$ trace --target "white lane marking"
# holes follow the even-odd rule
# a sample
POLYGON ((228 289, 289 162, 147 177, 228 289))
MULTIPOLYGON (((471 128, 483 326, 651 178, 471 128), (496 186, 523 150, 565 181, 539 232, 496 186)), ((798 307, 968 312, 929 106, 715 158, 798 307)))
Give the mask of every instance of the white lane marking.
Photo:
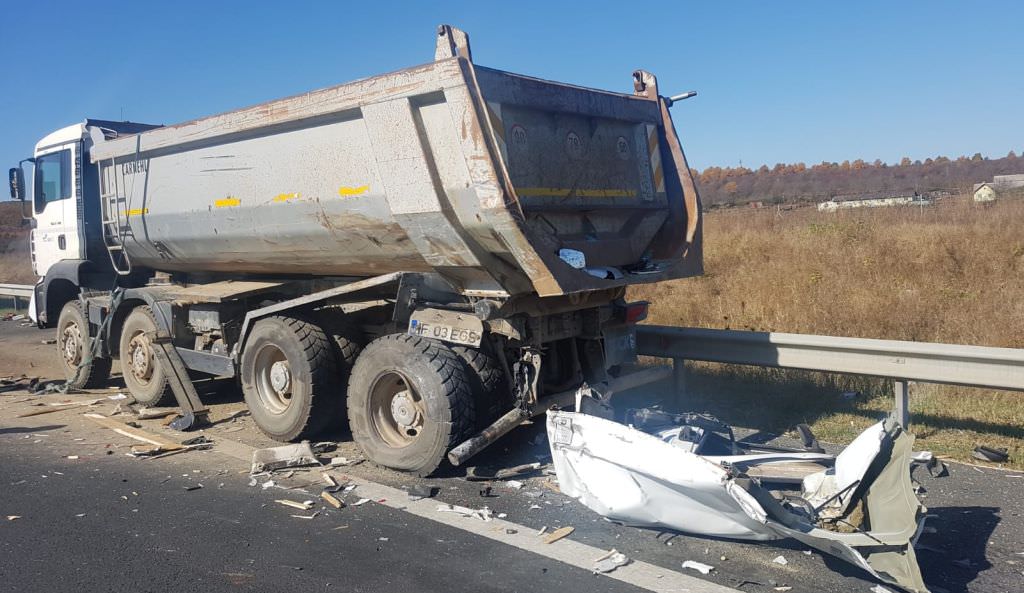
MULTIPOLYGON (((536 537, 534 529, 502 519, 493 519, 489 522, 437 511, 438 505, 444 502, 434 498, 410 501, 405 491, 346 474, 357 486, 357 492, 362 496, 377 501, 384 500, 380 504, 552 559, 588 571, 592 570, 596 559, 604 555, 607 551, 566 538, 548 545, 536 537), (517 531, 510 534, 506 530, 517 531)), ((635 560, 629 564, 603 575, 634 586, 658 593, 743 593, 738 590, 645 562, 635 560)), ((216 441, 213 451, 249 463, 255 447, 212 434, 216 441)))

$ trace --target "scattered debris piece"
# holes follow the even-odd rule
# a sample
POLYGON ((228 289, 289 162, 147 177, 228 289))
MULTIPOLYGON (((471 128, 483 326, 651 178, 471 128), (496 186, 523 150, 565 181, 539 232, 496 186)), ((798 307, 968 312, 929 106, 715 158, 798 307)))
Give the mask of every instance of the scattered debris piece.
POLYGON ((360 458, 354 459, 349 459, 345 457, 341 456, 337 456, 330 459, 330 466, 351 466, 359 464, 363 462, 364 460, 360 458))
POLYGON ((687 568, 695 570, 702 574, 707 575, 715 568, 713 566, 703 563, 691 560, 687 560, 682 563, 682 568, 686 569, 687 568))
POLYGON ((1008 450, 1005 448, 994 448, 982 445, 979 445, 974 449, 972 454, 974 458, 984 461, 995 463, 1002 463, 1009 460, 1008 450))
POLYGON ((493 498, 499 496, 493 493, 493 487, 487 486, 479 490, 479 496, 485 498, 493 498))
POLYGON ((8 521, 13 521, 22 518, 20 515, 7 515, 6 517, 8 521))
POLYGON ((570 526, 566 526, 555 530, 544 539, 544 544, 551 544, 569 535, 574 532, 575 528, 570 526))
POLYGON ((157 445, 167 451, 186 448, 185 446, 158 435, 147 432, 131 426, 125 423, 94 413, 88 413, 83 416, 121 435, 152 445, 157 445))
POLYGON ((631 560, 623 554, 612 548, 609 552, 595 560, 595 564, 593 570, 596 573, 608 573, 622 566, 629 564, 631 560))
POLYGON ((43 339, 42 341, 41 339, 41 344, 46 345, 52 345, 57 343, 57 339, 43 339))
POLYGON ((426 498, 432 498, 436 493, 438 489, 435 487, 428 485, 414 484, 407 489, 409 499, 414 501, 426 498))
POLYGON ((369 498, 361 498, 351 505, 352 506, 360 506, 367 503, 367 502, 371 502, 369 498))
POLYGON ((337 447, 337 443, 331 442, 318 442, 311 445, 311 449, 315 455, 322 455, 325 453, 336 451, 337 447))
POLYGON ((788 561, 784 556, 780 555, 777 555, 772 561, 773 563, 785 566, 786 565, 788 565, 788 561))
POLYGON ((495 516, 500 519, 504 519, 508 517, 507 513, 499 513, 495 516))
POLYGON ((531 510, 535 510, 543 508, 539 505, 533 504, 528 507, 530 511, 531 510))
POLYGON ((505 531, 506 534, 511 535, 516 534, 519 532, 515 529, 510 528, 506 528, 505 531))
POLYGON ((102 398, 84 401, 61 403, 52 403, 42 409, 22 413, 17 415, 16 418, 21 418, 47 414, 80 407, 86 407, 96 405, 102 402, 102 398))
POLYGON ((343 502, 339 499, 329 492, 323 491, 321 494, 321 498, 334 508, 337 509, 343 508, 345 506, 343 502))
POLYGON ((524 485, 523 482, 518 481, 514 480, 508 480, 505 484, 509 487, 517 490, 523 488, 524 485))
POLYGON ((72 460, 78 460, 80 456, 76 455, 69 455, 65 457, 67 458, 65 459, 72 460))
POLYGON ((314 455, 307 440, 300 443, 256 450, 253 453, 250 474, 256 474, 294 467, 315 466, 321 465, 314 455))
POLYGON ((873 593, 894 593, 893 591, 883 586, 879 585, 875 585, 869 590, 873 593))
POLYGON ((188 447, 211 446, 214 442, 206 436, 199 435, 201 436, 192 437, 182 441, 180 444, 184 446, 188 447))
POLYGON ((793 588, 790 586, 777 586, 773 588, 776 591, 783 592, 783 593, 791 590, 793 588))
POLYGON ((326 472, 321 472, 322 477, 329 487, 337 487, 338 484, 335 478, 330 474, 326 472))
POLYGON ((302 510, 309 510, 314 506, 314 502, 310 500, 301 502, 284 499, 276 499, 275 502, 282 505, 302 510))
POLYGON ((547 531, 547 525, 543 526, 537 531, 536 536, 540 536, 546 533, 547 531))
POLYGON ((311 515, 305 516, 307 515, 297 515, 293 514, 289 516, 296 518, 309 520, 314 518, 320 514, 318 510, 317 512, 315 512, 311 515))
POLYGON ((277 486, 276 482, 273 480, 267 480, 269 481, 263 483, 261 487, 264 490, 277 486))
POLYGON ((135 411, 136 418, 142 420, 163 418, 178 414, 177 410, 169 409, 155 409, 142 407, 135 411))
POLYGON ((501 480, 525 475, 536 472, 541 468, 542 464, 537 462, 501 469, 485 466, 467 467, 466 479, 470 481, 478 481, 501 480))
POLYGON ((485 522, 491 521, 492 511, 486 507, 479 509, 473 509, 457 505, 446 504, 437 506, 437 512, 450 512, 458 514, 465 517, 471 517, 479 519, 485 522))
POLYGON ((185 486, 184 488, 186 492, 194 491, 203 488, 203 485, 200 483, 198 483, 194 485, 185 486))

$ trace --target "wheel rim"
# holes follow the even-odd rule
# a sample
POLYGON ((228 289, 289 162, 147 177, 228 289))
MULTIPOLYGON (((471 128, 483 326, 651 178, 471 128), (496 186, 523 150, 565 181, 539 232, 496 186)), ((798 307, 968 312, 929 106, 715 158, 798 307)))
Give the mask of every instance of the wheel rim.
POLYGON ((61 332, 61 341, 60 348, 63 361, 68 367, 73 369, 78 367, 82 359, 82 336, 80 328, 78 324, 74 322, 69 322, 61 332))
POLYGON ((139 383, 143 385, 148 385, 151 380, 155 368, 151 342, 146 336, 144 332, 139 331, 133 334, 129 341, 127 354, 129 363, 129 367, 132 377, 139 383))
POLYGON ((271 344, 265 344, 258 351, 254 360, 256 391, 263 406, 273 414, 283 414, 291 404, 293 385, 291 369, 286 356, 282 350, 271 344))
POLYGON ((413 442, 422 434, 425 414, 424 403, 405 376, 395 370, 379 374, 371 386, 369 402, 371 420, 375 431, 384 442, 393 447, 398 448, 407 446, 413 442))

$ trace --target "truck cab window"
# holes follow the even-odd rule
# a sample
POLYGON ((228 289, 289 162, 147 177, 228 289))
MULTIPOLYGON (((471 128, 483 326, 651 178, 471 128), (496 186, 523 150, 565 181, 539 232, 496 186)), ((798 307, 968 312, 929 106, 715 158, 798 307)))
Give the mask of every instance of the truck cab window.
POLYGON ((71 197, 71 151, 68 149, 37 157, 35 171, 35 184, 34 207, 37 214, 42 212, 47 203, 71 197))

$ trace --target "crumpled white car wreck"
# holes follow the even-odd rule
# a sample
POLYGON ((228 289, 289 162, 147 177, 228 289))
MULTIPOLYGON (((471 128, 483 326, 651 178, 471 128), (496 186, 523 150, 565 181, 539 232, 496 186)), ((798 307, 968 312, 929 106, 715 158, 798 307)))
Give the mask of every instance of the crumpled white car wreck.
POLYGON ((891 418, 869 427, 837 456, 737 442, 730 427, 710 416, 694 414, 673 415, 647 408, 628 412, 625 425, 588 414, 559 411, 548 412, 547 431, 561 490, 607 518, 632 525, 670 529, 694 534, 750 540, 768 540, 790 537, 863 568, 882 581, 915 593, 927 593, 912 546, 923 529, 926 512, 913 491, 910 472, 913 437, 891 418))

